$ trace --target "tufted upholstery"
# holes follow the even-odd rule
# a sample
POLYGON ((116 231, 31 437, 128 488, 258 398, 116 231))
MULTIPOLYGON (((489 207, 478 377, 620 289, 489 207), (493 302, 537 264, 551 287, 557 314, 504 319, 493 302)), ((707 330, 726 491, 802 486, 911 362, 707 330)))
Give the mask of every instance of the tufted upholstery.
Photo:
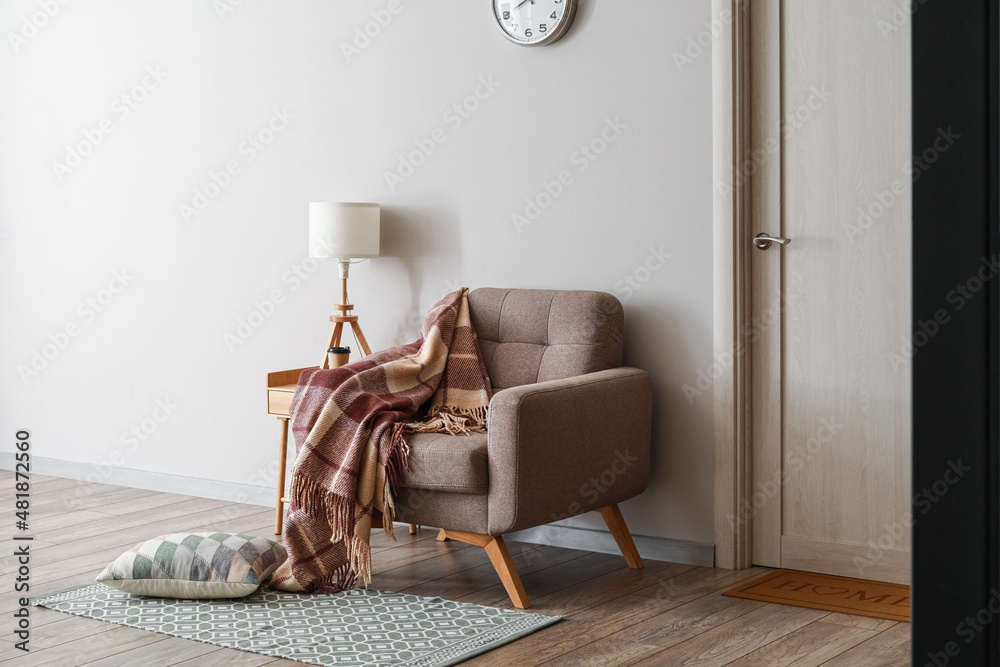
POLYGON ((469 299, 471 318, 478 337, 494 392, 512 387, 572 377, 617 367, 622 364, 624 319, 622 306, 614 296, 603 292, 481 288, 470 292, 469 299))

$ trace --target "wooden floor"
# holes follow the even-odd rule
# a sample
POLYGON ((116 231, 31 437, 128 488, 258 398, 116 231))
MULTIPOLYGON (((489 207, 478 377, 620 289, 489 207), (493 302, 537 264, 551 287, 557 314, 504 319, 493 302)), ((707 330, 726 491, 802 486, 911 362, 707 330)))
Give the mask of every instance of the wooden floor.
MULTIPOLYGON (((649 561, 641 572, 627 569, 621 557, 552 547, 507 542, 537 613, 566 615, 566 620, 463 664, 475 667, 521 665, 689 665, 854 667, 909 664, 910 625, 726 597, 719 592, 765 570, 733 571, 649 561)), ((32 481, 30 534, 34 535, 30 594, 35 596, 90 582, 111 560, 139 541, 169 532, 211 530, 273 535, 273 510, 248 505, 35 476, 32 481)), ((16 609, 18 593, 13 593, 14 557, 0 557, 0 614, 5 619, 0 644, 0 664, 117 666, 122 665, 207 667, 229 665, 301 665, 33 607, 30 655, 14 649, 10 614, 16 609)), ((483 549, 453 542, 438 543, 432 530, 423 530, 414 537, 399 529, 395 544, 382 534, 373 538, 374 588, 510 608, 510 603, 483 549)), ((13 510, 11 472, 0 471, 0 501, 13 510)))

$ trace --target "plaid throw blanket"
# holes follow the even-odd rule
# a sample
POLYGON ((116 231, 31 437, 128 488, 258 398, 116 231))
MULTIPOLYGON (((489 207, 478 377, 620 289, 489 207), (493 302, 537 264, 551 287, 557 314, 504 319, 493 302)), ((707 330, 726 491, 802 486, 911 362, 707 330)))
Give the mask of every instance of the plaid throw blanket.
POLYGON ((340 591, 354 586, 359 576, 367 586, 371 580, 371 554, 369 544, 373 508, 382 512, 384 529, 392 537, 393 493, 407 464, 407 431, 484 432, 491 388, 469 315, 467 288, 461 288, 443 298, 426 316, 420 341, 377 353, 341 368, 303 371, 291 407, 291 426, 297 449, 291 484, 291 502, 286 524, 285 543, 289 558, 271 579, 270 587, 290 591, 340 591), (426 420, 410 423, 419 408, 431 398, 431 404, 426 420))

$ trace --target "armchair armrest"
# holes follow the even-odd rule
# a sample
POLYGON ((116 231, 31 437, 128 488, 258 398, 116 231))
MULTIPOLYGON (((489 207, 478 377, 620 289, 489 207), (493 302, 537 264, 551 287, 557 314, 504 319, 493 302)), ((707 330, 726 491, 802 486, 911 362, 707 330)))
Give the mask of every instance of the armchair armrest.
POLYGON ((489 413, 489 535, 498 535, 544 524, 617 503, 641 493, 648 485, 652 408, 652 381, 647 371, 623 367, 564 379, 521 386, 500 391, 492 397, 489 413))

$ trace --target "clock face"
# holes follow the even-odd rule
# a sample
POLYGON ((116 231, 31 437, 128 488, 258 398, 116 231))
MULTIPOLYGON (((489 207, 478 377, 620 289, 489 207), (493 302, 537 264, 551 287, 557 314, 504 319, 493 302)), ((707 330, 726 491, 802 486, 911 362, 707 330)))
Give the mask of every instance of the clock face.
POLYGON ((538 46, 554 42, 565 34, 573 20, 576 8, 576 0, 493 0, 494 17, 505 36, 516 43, 526 46, 538 46))

